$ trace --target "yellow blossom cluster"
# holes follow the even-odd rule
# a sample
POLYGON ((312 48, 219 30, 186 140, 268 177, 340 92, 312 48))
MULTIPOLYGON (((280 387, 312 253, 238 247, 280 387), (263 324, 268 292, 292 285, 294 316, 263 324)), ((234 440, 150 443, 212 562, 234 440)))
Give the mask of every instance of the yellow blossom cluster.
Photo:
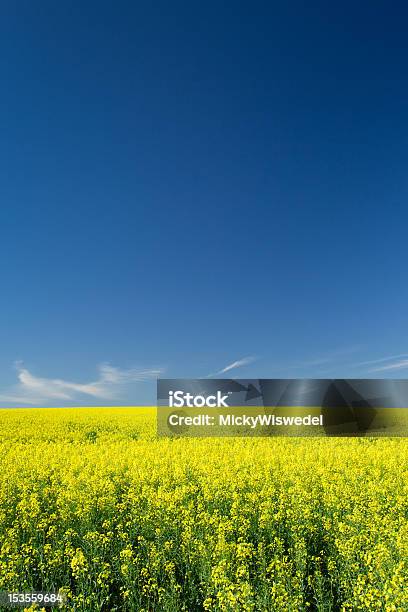
POLYGON ((339 438, 246 438, 166 439, 155 436, 155 410, 138 408, 82 409, 0 410, 0 590, 11 592, 60 592, 65 598, 63 609, 81 611, 157 611, 164 612, 225 611, 399 611, 408 611, 408 446, 405 439, 339 438))

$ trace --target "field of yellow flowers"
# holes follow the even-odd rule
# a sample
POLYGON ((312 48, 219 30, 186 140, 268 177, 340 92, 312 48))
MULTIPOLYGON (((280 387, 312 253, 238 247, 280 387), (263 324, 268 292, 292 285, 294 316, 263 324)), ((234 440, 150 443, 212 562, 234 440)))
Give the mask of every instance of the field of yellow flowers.
POLYGON ((251 611, 408 610, 408 447, 406 439, 329 439, 259 438, 165 439, 156 437, 154 409, 113 408, 109 409, 30 409, 0 410, 0 591, 59 591, 66 596, 65 609, 87 611, 251 611))

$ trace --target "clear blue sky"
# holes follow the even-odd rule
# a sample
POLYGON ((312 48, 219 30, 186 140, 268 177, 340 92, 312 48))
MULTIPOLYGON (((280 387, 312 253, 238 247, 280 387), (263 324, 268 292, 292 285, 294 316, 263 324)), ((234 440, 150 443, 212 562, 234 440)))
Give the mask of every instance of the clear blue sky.
MULTIPOLYGON (((5 405, 51 380, 74 403, 116 402, 116 391, 109 397, 83 395, 63 382, 109 384, 109 369, 97 373, 101 363, 114 365, 115 389, 132 382, 122 399, 126 403, 154 402, 154 370, 164 369, 166 377, 202 377, 250 356, 256 359, 234 370, 234 376, 252 377, 380 375, 380 370, 359 363, 380 359, 381 376, 407 376, 408 290, 407 286, 408 162, 408 10, 405 3, 250 2, 31 2, 5 2, 0 9, 0 173, 0 247, 1 261, 0 340, 0 398, 5 405), (139 368, 147 371, 144 382, 133 384, 139 368)), ((59 392, 49 397, 38 392, 39 403, 65 403, 59 392)))

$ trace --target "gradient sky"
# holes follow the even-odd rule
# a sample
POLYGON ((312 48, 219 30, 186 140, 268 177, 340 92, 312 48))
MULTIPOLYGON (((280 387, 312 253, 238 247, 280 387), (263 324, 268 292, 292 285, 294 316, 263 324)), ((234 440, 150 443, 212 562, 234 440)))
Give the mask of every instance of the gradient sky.
POLYGON ((323 377, 408 376, 407 312, 408 142, 408 9, 406 3, 248 2, 58 2, 4 2, 0 8, 0 175, 0 247, 1 261, 0 340, 0 405, 34 404, 153 403, 158 370, 168 377, 203 377, 235 364, 226 375, 249 377, 323 377))

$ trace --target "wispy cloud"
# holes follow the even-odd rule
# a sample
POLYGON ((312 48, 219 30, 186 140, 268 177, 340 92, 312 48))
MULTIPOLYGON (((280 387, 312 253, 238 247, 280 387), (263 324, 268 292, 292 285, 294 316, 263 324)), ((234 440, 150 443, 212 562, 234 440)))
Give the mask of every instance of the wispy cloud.
POLYGON ((55 378, 38 377, 33 374, 19 362, 16 364, 18 383, 5 393, 0 393, 0 403, 38 405, 52 402, 61 403, 95 400, 103 400, 112 401, 120 398, 125 388, 132 383, 140 382, 155 378, 161 374, 162 370, 158 369, 144 369, 138 368, 122 369, 106 364, 100 365, 98 369, 99 376, 93 381, 84 383, 55 378))
POLYGON ((371 369, 370 372, 383 372, 388 371, 399 370, 408 369, 408 359, 403 359, 392 363, 371 369))
POLYGON ((324 365, 331 363, 331 359, 327 357, 323 358, 318 358, 306 360, 285 366, 282 366, 282 369, 302 369, 312 367, 316 367, 324 365))
POLYGON ((373 365, 381 363, 385 363, 390 361, 397 360, 405 358, 408 358, 408 353, 404 353, 402 354, 392 355, 384 357, 366 361, 360 362, 355 364, 356 366, 360 366, 373 365))
POLYGON ((399 353, 401 354, 390 355, 379 358, 364 361, 360 362, 354 364, 354 367, 360 368, 364 369, 368 373, 385 372, 389 371, 407 369, 408 367, 408 353, 399 353))
POLYGON ((220 375, 228 372, 232 370, 243 366, 248 365, 256 360, 256 357, 252 356, 249 356, 235 361, 229 364, 220 370, 208 375, 208 377, 210 377, 220 375))
POLYGON ((312 369, 314 376, 318 373, 320 374, 350 367, 348 356, 361 350, 361 345, 352 345, 328 351, 319 356, 312 356, 301 361, 299 361, 285 365, 280 365, 279 368, 275 368, 277 372, 282 371, 297 370, 302 371, 302 374, 309 373, 312 369))

